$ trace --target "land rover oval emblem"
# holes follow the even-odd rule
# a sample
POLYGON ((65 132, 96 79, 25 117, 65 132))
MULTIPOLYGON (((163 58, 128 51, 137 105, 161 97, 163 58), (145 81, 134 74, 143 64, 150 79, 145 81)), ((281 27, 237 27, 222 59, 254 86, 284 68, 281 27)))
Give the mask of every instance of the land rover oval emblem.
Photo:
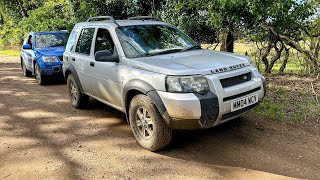
POLYGON ((245 74, 243 77, 243 80, 247 80, 248 78, 245 74))

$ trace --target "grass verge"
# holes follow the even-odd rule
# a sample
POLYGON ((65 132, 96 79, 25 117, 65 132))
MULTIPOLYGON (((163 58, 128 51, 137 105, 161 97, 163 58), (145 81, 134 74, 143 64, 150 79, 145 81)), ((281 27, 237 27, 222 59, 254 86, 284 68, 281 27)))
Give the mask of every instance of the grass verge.
POLYGON ((14 56, 19 56, 20 55, 20 51, 12 50, 0 50, 0 54, 2 54, 14 56))
POLYGON ((263 102, 258 105, 254 112, 260 115, 270 117, 279 121, 285 122, 296 123, 305 123, 312 126, 318 126, 320 119, 320 103, 316 100, 315 93, 320 95, 320 80, 314 78, 308 77, 303 77, 284 75, 283 76, 277 75, 270 76, 266 75, 268 81, 267 90, 267 95, 263 101, 263 102), (313 83, 313 87, 312 89, 311 83, 313 83))

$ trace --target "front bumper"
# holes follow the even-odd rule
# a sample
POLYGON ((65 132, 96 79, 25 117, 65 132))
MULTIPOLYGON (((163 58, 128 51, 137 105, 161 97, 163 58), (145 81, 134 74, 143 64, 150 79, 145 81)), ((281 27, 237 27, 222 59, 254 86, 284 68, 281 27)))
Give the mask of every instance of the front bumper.
MULTIPOLYGON (((254 108, 259 103, 256 103, 250 106, 231 112, 231 103, 235 100, 256 94, 258 95, 258 100, 261 101, 265 95, 266 83, 265 79, 252 69, 252 78, 250 81, 226 88, 221 87, 220 76, 214 75, 207 76, 210 88, 210 92, 205 95, 201 95, 196 93, 173 93, 157 91, 165 108, 167 114, 164 118, 169 126, 174 129, 188 129, 209 128, 236 118, 254 108)), ((248 68, 236 73, 240 74, 248 72, 248 68)), ((229 74, 229 76, 235 76, 234 71, 233 74, 229 74)), ((228 77, 227 73, 222 75, 228 77)))
POLYGON ((62 65, 45 65, 45 67, 41 68, 41 74, 45 76, 55 76, 55 75, 59 76, 63 76, 62 65))

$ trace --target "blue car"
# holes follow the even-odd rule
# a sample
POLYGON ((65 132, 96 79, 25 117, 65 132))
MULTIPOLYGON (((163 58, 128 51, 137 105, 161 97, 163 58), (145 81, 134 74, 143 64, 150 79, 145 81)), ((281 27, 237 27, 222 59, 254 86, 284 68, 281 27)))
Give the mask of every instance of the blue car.
POLYGON ((51 79, 55 77, 59 77, 63 78, 62 65, 63 58, 63 54, 65 50, 65 46, 67 42, 69 36, 69 32, 65 31, 57 31, 55 32, 32 32, 27 35, 22 46, 21 53, 21 67, 23 71, 24 76, 28 77, 35 76, 37 83, 41 85, 46 84, 47 80, 51 79))

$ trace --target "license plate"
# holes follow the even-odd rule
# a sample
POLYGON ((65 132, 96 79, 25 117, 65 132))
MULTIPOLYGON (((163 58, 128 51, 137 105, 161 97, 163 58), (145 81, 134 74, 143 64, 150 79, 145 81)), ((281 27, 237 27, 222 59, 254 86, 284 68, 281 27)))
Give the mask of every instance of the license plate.
POLYGON ((252 95, 239 99, 236 100, 231 102, 231 112, 236 111, 243 108, 247 107, 254 104, 258 102, 258 94, 253 94, 255 95, 252 95))

